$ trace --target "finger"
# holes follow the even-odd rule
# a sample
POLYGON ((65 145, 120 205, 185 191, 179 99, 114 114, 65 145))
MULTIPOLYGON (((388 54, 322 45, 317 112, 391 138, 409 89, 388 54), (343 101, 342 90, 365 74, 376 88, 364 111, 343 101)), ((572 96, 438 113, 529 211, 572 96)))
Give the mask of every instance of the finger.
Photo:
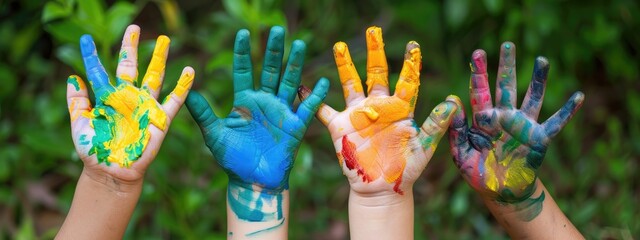
POLYGON ((166 62, 169 50, 170 40, 166 35, 162 35, 158 37, 153 53, 153 55, 142 82, 142 88, 147 90, 153 97, 157 99, 160 93, 165 72, 166 62))
POLYGON ((67 101, 70 118, 72 124, 81 116, 86 113, 87 113, 92 109, 88 93, 86 86, 84 82, 80 77, 75 75, 70 75, 67 80, 67 101))
POLYGON ((249 89, 253 89, 252 65, 251 65, 249 30, 243 29, 237 32, 235 41, 234 50, 233 74, 234 82, 234 90, 235 94, 249 89))
POLYGON ((201 129, 204 135, 208 132, 208 128, 215 122, 218 120, 218 119, 205 98, 196 91, 190 91, 187 95, 185 104, 188 110, 193 118, 201 129))
POLYGON ((564 106, 542 124, 548 137, 552 138, 557 135, 560 130, 564 127, 582 105, 584 100, 584 94, 581 92, 575 92, 572 96, 565 104, 564 106))
POLYGON ((138 74, 137 67, 138 47, 140 31, 140 27, 136 25, 129 25, 126 30, 123 38, 122 43, 121 49, 119 55, 118 64, 116 72, 116 76, 119 83, 124 83, 133 84, 136 82, 138 74))
POLYGON ((455 163, 459 166, 461 166, 462 162, 467 159, 463 156, 470 147, 471 146, 469 142, 468 133, 469 129, 463 105, 461 101, 456 95, 451 95, 447 97, 447 101, 455 103, 457 107, 457 109, 453 115, 451 122, 448 129, 449 135, 450 150, 454 158, 455 163))
POLYGON ((81 37, 80 42, 81 53, 83 58, 84 63, 88 79, 96 96, 96 101, 101 103, 101 97, 104 93, 112 88, 108 76, 104 67, 101 63, 98 57, 95 45, 93 40, 90 35, 86 34, 81 37))
POLYGON ((164 99, 162 106, 168 117, 170 121, 173 119, 180 109, 186 98, 188 93, 192 86, 195 73, 192 67, 185 67, 183 70, 181 75, 174 90, 164 99))
POLYGON ((329 81, 325 78, 321 78, 316 84, 311 94, 307 94, 309 92, 303 93, 307 95, 300 105, 296 113, 301 120, 308 126, 309 123, 318 110, 323 101, 326 96, 327 92, 329 88, 329 81))
POLYGON ((436 149, 438 143, 445 132, 449 127, 453 118, 454 114, 458 109, 458 107, 455 102, 447 100, 447 101, 441 103, 434 108, 429 116, 425 121, 421 127, 421 141, 423 149, 428 152, 433 153, 436 149))
POLYGON ((410 103, 411 112, 414 109, 418 93, 420 82, 421 57, 420 47, 418 43, 414 41, 412 41, 407 44, 406 48, 404 64, 400 74, 399 79, 396 85, 395 96, 396 96, 410 103))
POLYGON ((389 96, 388 79, 388 68, 385 54, 381 28, 373 26, 367 29, 366 35, 367 47, 367 83, 369 96, 389 96))
POLYGON ((354 65, 347 45, 343 42, 339 42, 335 44, 333 49, 334 53, 334 57, 338 70, 341 83, 343 89, 343 93, 347 107, 355 105, 359 102, 365 99, 362 83, 357 71, 354 65))
POLYGON ((265 54, 262 72, 261 81, 261 90, 266 92, 275 94, 275 92, 279 82, 284 50, 284 36, 285 32, 282 27, 278 26, 271 28, 265 54))
POLYGON ((496 96, 496 106, 510 109, 515 108, 516 104, 517 95, 516 72, 516 46, 510 42, 506 42, 502 44, 500 57, 499 68, 497 73, 496 96))
POLYGON ((470 66, 471 70, 470 87, 470 93, 472 109, 473 113, 478 113, 485 110, 492 108, 491 94, 489 88, 488 78, 487 73, 486 54, 484 50, 479 49, 473 52, 472 56, 472 60, 470 66))
POLYGON ((295 40, 292 45, 291 51, 289 55, 287 65, 282 82, 280 84, 277 95, 278 97, 288 104, 291 109, 296 96, 296 92, 301 81, 301 74, 304 63, 304 59, 306 46, 304 42, 300 40, 295 40))
POLYGON ((535 120, 537 119, 542 105, 549 68, 550 66, 548 60, 544 57, 537 57, 535 63, 531 82, 528 89, 520 109, 528 116, 535 120))
MULTIPOLYGON (((337 115, 339 113, 329 106, 323 103, 321 103, 318 110, 316 114, 316 117, 326 126, 327 126, 329 122, 335 118, 337 115)), ((311 94, 311 89, 303 85, 301 85, 298 89, 298 95, 301 101, 303 101, 308 98, 311 94)))

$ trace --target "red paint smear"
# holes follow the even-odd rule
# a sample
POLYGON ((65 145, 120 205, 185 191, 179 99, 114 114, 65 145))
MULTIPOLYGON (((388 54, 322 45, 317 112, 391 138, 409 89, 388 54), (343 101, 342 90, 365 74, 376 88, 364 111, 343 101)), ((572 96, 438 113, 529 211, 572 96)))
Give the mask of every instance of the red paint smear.
POLYGON ((397 180, 395 182, 394 188, 393 188, 395 192, 399 193, 397 194, 403 195, 403 192, 400 188, 401 183, 402 179, 402 172, 401 174, 397 180))
POLYGON ((345 135, 342 140, 342 149, 341 153, 345 161, 346 166, 350 170, 357 169, 357 174, 362 177, 363 181, 366 182, 371 182, 372 180, 364 171, 364 169, 358 164, 357 159, 356 152, 356 148, 355 144, 349 141, 347 135, 345 135))

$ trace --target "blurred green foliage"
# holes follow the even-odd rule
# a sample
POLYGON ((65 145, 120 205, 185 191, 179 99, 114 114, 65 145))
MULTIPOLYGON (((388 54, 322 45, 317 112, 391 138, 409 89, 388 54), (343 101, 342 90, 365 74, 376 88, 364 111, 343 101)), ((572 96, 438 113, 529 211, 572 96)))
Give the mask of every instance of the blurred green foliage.
MULTIPOLYGON (((552 64, 541 119, 548 117, 577 89, 586 93, 586 101, 579 113, 551 144, 541 171, 541 178, 564 212, 587 238, 629 239, 640 236, 640 178, 638 172, 640 149, 640 5, 634 0, 584 1, 525 0, 521 1, 488 0, 412 1, 349 1, 327 0, 305 1, 266 0, 181 1, 169 0, 112 1, 94 0, 8 1, 0 1, 0 152, 0 238, 28 239, 54 237, 70 206, 77 178, 83 168, 71 141, 65 97, 65 78, 72 73, 84 74, 78 46, 79 36, 86 33, 94 35, 101 58, 111 74, 115 72, 115 58, 124 29, 130 23, 141 25, 140 71, 146 69, 156 36, 167 34, 172 40, 164 88, 165 94, 174 86, 182 68, 189 64, 196 69, 195 89, 208 98, 219 115, 226 115, 232 104, 231 70, 233 39, 237 30, 247 27, 252 33, 252 53, 255 69, 259 69, 269 27, 280 24, 288 29, 287 46, 295 39, 303 39, 308 46, 303 83, 310 86, 321 76, 329 77, 333 85, 326 102, 340 110, 344 104, 332 56, 332 45, 339 40, 348 43, 359 71, 363 76, 366 58, 364 31, 370 24, 383 27, 392 87, 400 70, 405 44, 410 40, 419 41, 423 52, 422 84, 416 115, 418 123, 425 119, 431 108, 450 94, 457 94, 468 103, 468 58, 475 48, 484 48, 488 54, 491 77, 496 75, 500 42, 510 40, 518 46, 518 86, 521 98, 528 85, 535 55, 547 56, 552 64)), ((127 239, 169 238, 192 239, 225 237, 225 197, 226 176, 214 162, 190 116, 184 109, 175 120, 160 152, 148 171, 141 199, 126 234, 127 239)), ((347 214, 348 185, 337 164, 328 132, 316 121, 310 127, 291 176, 291 211, 290 234, 292 239, 343 239, 348 237, 347 214)), ((447 142, 444 138, 427 169, 415 185, 416 239, 494 239, 507 237, 471 189, 461 179, 450 159, 447 142)))

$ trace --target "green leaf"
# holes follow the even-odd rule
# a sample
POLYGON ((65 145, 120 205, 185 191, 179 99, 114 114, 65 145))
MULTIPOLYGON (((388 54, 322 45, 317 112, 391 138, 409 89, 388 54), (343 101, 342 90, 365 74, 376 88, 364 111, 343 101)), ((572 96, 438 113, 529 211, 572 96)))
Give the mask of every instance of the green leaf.
POLYGON ((224 7, 229 14, 234 18, 239 19, 244 19, 244 13, 247 6, 247 2, 244 0, 224 0, 223 3, 224 7))
POLYGON ((445 14, 446 20, 448 24, 451 28, 456 29, 464 22, 467 16, 468 12, 469 4, 468 0, 449 0, 451 1, 446 1, 444 6, 445 10, 445 14))
POLYGON ((43 9, 43 12, 41 20, 43 24, 53 20, 60 18, 63 18, 68 16, 72 13, 68 9, 63 6, 61 6, 58 2, 52 1, 46 3, 43 9))
MULTIPOLYGON (((106 18, 108 29, 109 31, 107 35, 111 38, 117 37, 122 35, 126 27, 131 23, 135 13, 137 12, 136 6, 128 2, 117 2, 108 10, 106 18)), ((112 43, 115 39, 109 39, 109 42, 112 43)))
POLYGON ((81 55, 77 46, 69 44, 58 47, 56 51, 56 57, 67 65, 72 67, 78 74, 84 73, 84 67, 81 55))
MULTIPOLYGON (((105 10, 102 1, 98 0, 82 0, 78 2, 78 19, 84 24, 88 27, 90 33, 94 35, 103 35, 99 33, 104 33, 105 29, 105 18, 104 14, 105 10)), ((97 38, 99 36, 93 36, 97 38)))
POLYGON ((79 40, 82 35, 86 33, 86 30, 74 21, 68 20, 60 22, 52 23, 45 25, 45 30, 51 34, 55 39, 64 43, 72 43, 79 44, 79 40))
POLYGON ((500 13, 501 13, 503 6, 503 0, 483 0, 484 4, 490 14, 491 13, 492 15, 496 15, 500 13))
POLYGON ((26 220, 24 220, 20 226, 19 231, 18 231, 15 239, 20 240, 36 239, 36 233, 35 229, 33 225, 33 221, 29 218, 26 218, 26 220))

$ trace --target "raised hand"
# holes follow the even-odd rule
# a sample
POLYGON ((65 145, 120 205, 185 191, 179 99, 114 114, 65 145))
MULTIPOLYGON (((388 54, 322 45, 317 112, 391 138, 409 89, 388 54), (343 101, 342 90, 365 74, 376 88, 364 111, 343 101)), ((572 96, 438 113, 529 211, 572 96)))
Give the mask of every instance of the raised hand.
POLYGON ((542 124, 536 123, 541 108, 549 66, 548 60, 543 57, 536 58, 531 82, 520 109, 516 105, 516 91, 515 44, 506 41, 502 46, 496 88, 496 107, 492 106, 487 74, 486 53, 482 50, 476 50, 472 56, 471 67, 470 94, 473 116, 472 126, 468 127, 462 104, 458 98, 450 98, 460 109, 455 115, 449 130, 450 146, 454 161, 469 184, 484 197, 504 203, 518 204, 532 210, 524 215, 524 220, 530 220, 540 212, 545 196, 543 191, 539 196, 532 196, 536 189, 535 181, 549 142, 567 123, 583 103, 584 95, 577 91, 564 106, 542 124))
MULTIPOLYGON (((399 77, 394 95, 389 95, 388 73, 381 28, 371 27, 365 31, 368 51, 367 64, 367 75, 368 97, 365 96, 362 84, 345 43, 340 41, 334 45, 334 55, 343 89, 347 107, 344 111, 338 112, 323 103, 317 114, 318 119, 329 129, 343 173, 348 177, 352 190, 360 194, 402 194, 406 191, 410 191, 413 184, 425 168, 450 122, 452 114, 457 109, 453 102, 444 102, 435 107, 421 127, 417 125, 413 118, 420 81, 421 55, 419 45, 413 41, 407 43, 404 64, 399 77)), ((303 100, 309 95, 309 90, 302 88, 299 92, 303 100)))
MULTIPOLYGON (((234 49, 233 75, 234 79, 234 106, 232 112, 225 118, 218 118, 203 97, 196 92, 191 92, 188 96, 186 105, 201 129, 206 143, 216 160, 229 176, 228 205, 238 218, 245 221, 257 222, 276 221, 275 227, 280 226, 284 221, 282 192, 288 190, 288 181, 298 147, 309 124, 326 94, 330 83, 325 79, 320 79, 309 99, 303 101, 294 113, 293 102, 300 82, 306 46, 300 39, 293 42, 284 76, 280 77, 284 48, 284 29, 280 27, 272 27, 267 44, 259 89, 255 90, 253 86, 252 67, 250 55, 249 34, 248 30, 241 30, 237 33, 234 49)), ((261 229, 246 235, 258 234, 265 229, 261 229)))
POLYGON ((99 60, 92 37, 88 35, 82 36, 80 40, 81 51, 89 81, 94 92, 96 105, 92 108, 85 83, 79 76, 73 75, 67 79, 67 101, 71 118, 72 137, 78 153, 91 175, 100 181, 109 178, 123 182, 133 182, 141 180, 147 167, 154 159, 169 128, 171 121, 183 103, 192 84, 194 72, 191 67, 185 67, 175 89, 164 100, 162 104, 157 101, 161 89, 170 40, 165 36, 158 37, 149 67, 141 83, 137 82, 137 47, 141 28, 131 24, 126 30, 120 52, 115 81, 110 81, 109 77, 99 60))

